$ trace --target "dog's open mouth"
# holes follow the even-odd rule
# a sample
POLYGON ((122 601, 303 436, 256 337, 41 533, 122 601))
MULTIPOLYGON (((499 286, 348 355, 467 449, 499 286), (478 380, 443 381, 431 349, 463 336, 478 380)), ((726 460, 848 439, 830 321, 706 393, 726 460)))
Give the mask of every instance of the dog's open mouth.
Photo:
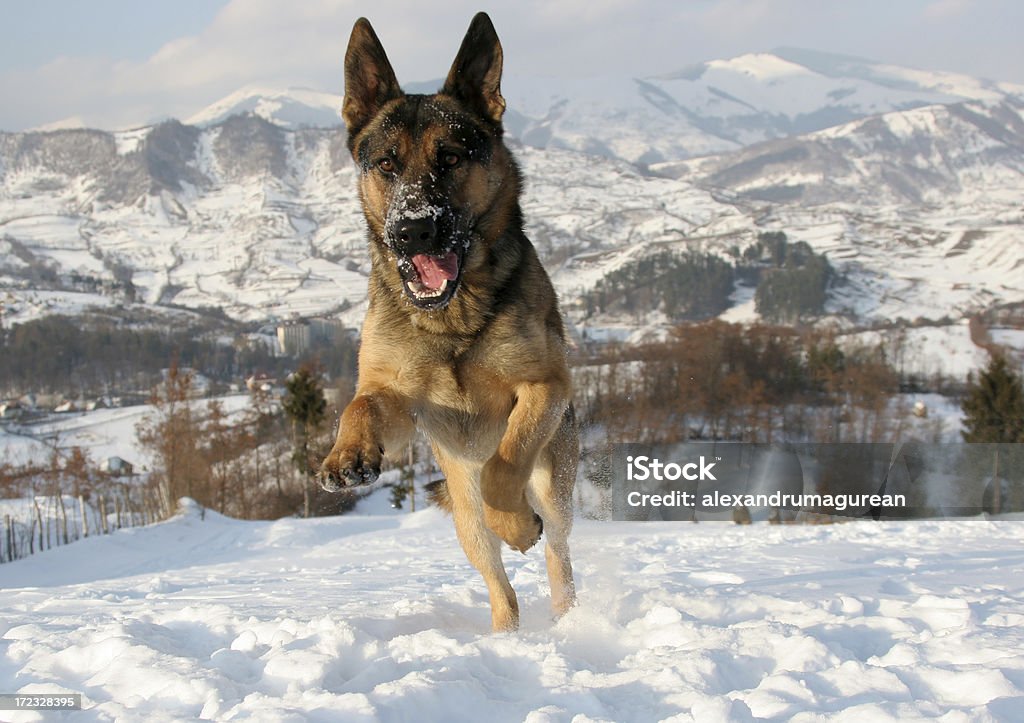
POLYGON ((442 307, 448 303, 456 291, 460 278, 462 256, 454 251, 450 251, 442 255, 418 254, 412 256, 408 265, 403 264, 407 273, 403 273, 404 288, 411 301, 420 308, 433 309, 442 307))

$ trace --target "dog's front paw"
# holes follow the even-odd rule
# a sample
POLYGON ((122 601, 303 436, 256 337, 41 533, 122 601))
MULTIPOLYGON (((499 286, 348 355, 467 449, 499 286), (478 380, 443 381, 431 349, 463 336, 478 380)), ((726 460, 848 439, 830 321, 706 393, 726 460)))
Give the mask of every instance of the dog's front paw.
POLYGON ((485 503, 494 509, 509 512, 521 511, 526 507, 525 492, 531 470, 518 467, 506 461, 497 455, 493 455, 485 464, 482 470, 480 480, 481 490, 485 503))
POLYGON ((372 484, 379 478, 383 451, 377 446, 362 448, 334 449, 328 456, 323 463, 317 477, 319 483, 326 491, 335 492, 347 487, 372 484))
POLYGON ((495 455, 485 463, 481 476, 481 490, 484 502, 485 521, 490 529, 514 549, 526 553, 539 539, 543 531, 542 520, 529 505, 525 492, 529 477, 529 471, 515 466, 495 455))
POLYGON ((485 506, 484 510, 485 522, 493 532, 513 549, 525 553, 537 543, 543 531, 543 524, 541 518, 528 507, 523 510, 515 512, 501 511, 485 506))

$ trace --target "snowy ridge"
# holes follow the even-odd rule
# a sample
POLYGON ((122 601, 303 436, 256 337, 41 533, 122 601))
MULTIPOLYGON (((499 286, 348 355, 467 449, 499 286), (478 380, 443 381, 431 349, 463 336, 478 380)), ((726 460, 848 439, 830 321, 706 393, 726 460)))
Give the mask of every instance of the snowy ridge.
POLYGON ((341 125, 340 113, 344 98, 340 95, 303 88, 273 89, 250 86, 234 92, 189 117, 185 121, 188 125, 203 126, 216 125, 232 115, 250 113, 288 129, 324 127, 333 127, 341 125))
POLYGON ((598 719, 625 721, 783 719, 802 714, 825 720, 891 720, 949 715, 975 720, 1011 720, 1024 685, 1022 531, 1012 522, 851 523, 824 527, 741 527, 717 523, 617 523, 580 520, 572 538, 581 604, 556 624, 549 619, 542 552, 505 556, 522 605, 522 631, 492 636, 485 589, 457 546, 450 522, 437 509, 397 516, 237 522, 190 508, 167 523, 84 541, 0 568, 5 604, 0 610, 0 689, 21 692, 82 692, 91 717, 129 721, 194 718, 397 720, 476 720, 483 705, 495 721, 598 719))
MULTIPOLYGON (((1019 200, 1024 194, 1024 106, 1015 87, 952 76, 885 68, 847 59, 780 52, 711 63, 660 79, 642 102, 617 86, 574 90, 571 102, 546 80, 530 89, 552 107, 544 122, 564 133, 601 118, 599 127, 622 143, 685 138, 675 131, 631 122, 628 113, 613 124, 591 105, 581 116, 569 106, 594 98, 644 114, 670 85, 679 93, 715 81, 717 107, 768 104, 794 108, 836 83, 867 83, 875 94, 918 94, 911 108, 862 117, 808 133, 757 143, 732 152, 642 166, 607 157, 626 154, 530 136, 526 115, 510 113, 509 130, 527 143, 510 142, 525 170, 527 231, 550 271, 569 319, 588 339, 641 339, 663 334, 669 322, 659 308, 626 317, 587 314, 583 297, 608 272, 658 250, 697 251, 732 259, 764 231, 781 231, 825 254, 844 282, 830 290, 826 312, 850 329, 894 323, 942 324, 958 338, 961 320, 997 305, 1024 302, 1024 232, 1019 200), (942 104, 972 94, 983 100, 942 104)), ((15 323, 50 313, 78 313, 91 299, 107 306, 127 300, 94 289, 129 282, 135 302, 216 307, 243 321, 329 314, 356 328, 365 310, 368 259, 352 164, 341 127, 288 129, 253 112, 217 119, 236 106, 226 103, 207 113, 202 127, 173 122, 117 133, 84 130, 0 135, 0 284, 6 287, 5 320, 15 323), (39 284, 39 266, 62 279, 60 286, 39 284)), ((737 292, 725 319, 757 320, 750 294, 737 292)), ((679 108, 700 109, 702 100, 679 96, 679 108)), ((918 334, 929 350, 936 344, 928 335, 918 334)), ((676 113, 661 109, 659 124, 676 113)), ((313 94, 329 106, 338 100, 313 94)))
MULTIPOLYGON (((811 132, 872 115, 930 105, 974 101, 989 103, 1024 102, 1024 86, 981 80, 959 74, 927 71, 880 64, 860 59, 797 49, 780 49, 770 53, 756 53, 712 61, 679 71, 638 78, 623 75, 582 78, 535 77, 508 72, 501 85, 509 107, 505 122, 509 134, 531 147, 568 149, 645 164, 677 160, 738 149, 757 142, 811 132)), ((188 118, 191 125, 215 125, 235 113, 253 113, 285 128, 339 126, 342 95, 300 89, 248 88, 237 91, 188 118)), ((408 83, 408 92, 435 92, 442 82, 408 83)))

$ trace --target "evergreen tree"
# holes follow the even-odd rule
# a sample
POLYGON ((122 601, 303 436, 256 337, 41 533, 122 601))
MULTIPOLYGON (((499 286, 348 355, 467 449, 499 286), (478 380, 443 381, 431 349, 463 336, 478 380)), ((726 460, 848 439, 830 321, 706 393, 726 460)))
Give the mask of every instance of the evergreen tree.
POLYGON ((286 390, 282 405, 285 412, 292 423, 294 448, 292 457, 296 466, 304 476, 310 476, 315 470, 314 461, 311 454, 310 444, 325 420, 326 402, 319 376, 313 368, 304 365, 287 379, 286 390))
POLYGON ((983 493, 983 508, 989 513, 998 513, 1011 509, 1020 509, 1022 486, 1024 479, 1024 458, 1019 447, 1002 446, 1024 442, 1024 388, 1020 375, 1014 372, 1003 354, 995 353, 986 368, 975 381, 972 374, 968 378, 968 390, 962 405, 964 416, 962 436, 966 443, 993 443, 997 445, 967 456, 969 466, 976 471, 983 462, 978 455, 991 455, 991 481, 983 493))
POLYGON ((962 405, 964 416, 962 436, 966 443, 1024 443, 1024 387, 1020 376, 1011 369, 1005 355, 993 354, 987 367, 976 380, 969 375, 967 393, 962 405))

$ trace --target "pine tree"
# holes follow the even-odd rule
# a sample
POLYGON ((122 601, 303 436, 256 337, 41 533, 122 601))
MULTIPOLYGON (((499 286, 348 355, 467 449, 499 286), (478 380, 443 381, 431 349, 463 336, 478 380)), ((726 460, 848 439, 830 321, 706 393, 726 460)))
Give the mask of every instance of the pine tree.
POLYGON ((286 392, 282 404, 285 414, 292 422, 293 440, 292 461, 302 476, 302 485, 304 504, 304 516, 309 517, 311 513, 310 485, 316 469, 311 443, 325 419, 326 401, 317 371, 307 365, 302 366, 286 380, 286 392))
MULTIPOLYGON (((984 508, 994 514, 1004 511, 1003 477, 1010 479, 1020 476, 1021 456, 1018 448, 1011 447, 1007 448, 1002 445, 1024 442, 1024 388, 1020 375, 1014 372, 1003 354, 992 354, 989 364, 976 381, 969 375, 967 394, 962 404, 964 415, 962 438, 969 443, 993 443, 997 445, 992 448, 992 481, 984 495, 984 508)), ((1016 486, 1011 482, 1010 497, 1014 496, 1019 480, 1016 486)))
POLYGON ((962 405, 964 416, 962 436, 966 443, 1024 443, 1024 386, 1019 375, 1010 368, 1007 358, 1001 354, 993 354, 987 367, 976 380, 969 375, 967 393, 962 405))
POLYGON ((294 448, 293 461, 304 476, 310 476, 314 470, 310 447, 310 442, 316 435, 325 419, 326 401, 318 374, 308 366, 303 366, 288 378, 286 384, 286 392, 282 404, 284 411, 292 423, 294 448))

